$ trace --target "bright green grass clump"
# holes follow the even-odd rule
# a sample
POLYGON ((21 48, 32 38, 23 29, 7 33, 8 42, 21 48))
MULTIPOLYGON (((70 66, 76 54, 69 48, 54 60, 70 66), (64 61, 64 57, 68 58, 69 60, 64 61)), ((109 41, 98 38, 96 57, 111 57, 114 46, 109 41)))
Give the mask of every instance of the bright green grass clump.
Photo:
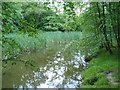
POLYGON ((117 51, 113 51, 113 54, 111 55, 104 50, 100 52, 97 58, 93 58, 89 63, 89 68, 82 72, 83 82, 83 88, 116 88, 119 86, 117 85, 112 85, 114 84, 110 82, 107 77, 108 73, 113 73, 112 78, 113 76, 113 79, 115 82, 118 81, 116 82, 120 81, 118 77, 120 77, 120 76, 118 76, 118 53, 117 51))

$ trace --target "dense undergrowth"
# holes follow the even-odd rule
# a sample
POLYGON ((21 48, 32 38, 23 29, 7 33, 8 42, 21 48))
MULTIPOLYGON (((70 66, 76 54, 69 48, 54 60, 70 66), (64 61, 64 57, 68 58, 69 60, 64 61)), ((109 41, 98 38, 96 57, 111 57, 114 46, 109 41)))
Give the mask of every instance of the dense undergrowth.
POLYGON ((109 73, 113 73, 112 77, 114 82, 119 82, 120 80, 119 70, 118 67, 119 69, 118 60, 119 58, 118 51, 115 51, 114 49, 114 53, 115 54, 111 55, 107 52, 105 50, 101 50, 99 53, 98 57, 92 59, 89 63, 89 68, 82 72, 83 82, 83 88, 118 88, 118 84, 116 85, 113 84, 115 83, 111 83, 108 79, 107 76, 109 73))

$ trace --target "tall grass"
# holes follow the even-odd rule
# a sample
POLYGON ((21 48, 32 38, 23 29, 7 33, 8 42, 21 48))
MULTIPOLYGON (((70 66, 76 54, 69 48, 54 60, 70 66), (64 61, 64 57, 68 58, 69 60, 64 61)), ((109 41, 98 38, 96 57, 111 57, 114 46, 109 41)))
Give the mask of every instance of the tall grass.
POLYGON ((6 57, 6 59, 12 56, 16 56, 14 55, 18 54, 25 52, 28 52, 29 50, 29 52, 33 50, 37 50, 41 48, 44 44, 44 41, 42 39, 34 37, 28 36, 28 34, 18 33, 12 33, 4 35, 6 39, 5 40, 5 44, 4 42, 2 46, 3 54, 3 59, 5 59, 6 57))
POLYGON ((39 38, 43 38, 46 39, 47 42, 52 41, 66 41, 77 40, 81 38, 81 32, 63 32, 57 31, 55 32, 46 32, 40 35, 39 38))
POLYGON ((38 35, 38 38, 44 39, 46 43, 47 46, 52 45, 54 43, 55 44, 68 43, 74 40, 79 40, 83 37, 82 36, 81 32, 63 32, 57 31, 55 32, 46 32, 42 33, 39 37, 38 35))

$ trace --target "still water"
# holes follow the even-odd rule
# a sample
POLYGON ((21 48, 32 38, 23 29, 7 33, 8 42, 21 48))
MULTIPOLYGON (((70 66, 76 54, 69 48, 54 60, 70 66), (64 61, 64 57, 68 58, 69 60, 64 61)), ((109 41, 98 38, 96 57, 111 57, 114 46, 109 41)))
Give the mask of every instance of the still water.
POLYGON ((81 87, 82 83, 82 78, 81 73, 86 67, 87 69, 87 64, 84 60, 85 56, 80 54, 82 53, 78 50, 73 51, 75 52, 67 51, 65 53, 63 49, 67 46, 65 45, 70 45, 67 43, 63 43, 61 44, 55 44, 51 46, 45 48, 39 51, 30 53, 26 53, 19 58, 16 59, 17 64, 13 64, 13 62, 8 62, 7 66, 8 67, 4 69, 3 76, 2 84, 3 88, 77 88, 81 87), (23 63, 22 61, 27 61, 25 60, 30 61, 34 64, 32 65, 23 63), (19 61, 20 59, 21 61, 19 61))

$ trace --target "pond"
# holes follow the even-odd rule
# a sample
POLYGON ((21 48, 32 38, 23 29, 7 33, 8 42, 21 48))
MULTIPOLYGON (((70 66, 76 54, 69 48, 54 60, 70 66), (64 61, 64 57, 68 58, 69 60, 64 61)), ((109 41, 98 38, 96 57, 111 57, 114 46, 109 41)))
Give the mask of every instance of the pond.
POLYGON ((79 50, 75 50, 74 52, 68 51, 65 52, 65 50, 66 46, 70 45, 71 42, 65 42, 63 43, 56 43, 43 49, 42 50, 30 53, 26 53, 24 54, 19 58, 14 59, 16 60, 11 60, 11 62, 8 62, 7 64, 7 68, 4 69, 2 84, 3 88, 80 88, 82 84, 82 79, 81 72, 86 68, 88 67, 87 62, 84 61, 85 56, 81 54, 79 50), (24 63, 20 61, 27 61, 32 62, 32 64, 28 63, 24 63), (12 61, 14 61, 18 62, 14 64, 12 61))

